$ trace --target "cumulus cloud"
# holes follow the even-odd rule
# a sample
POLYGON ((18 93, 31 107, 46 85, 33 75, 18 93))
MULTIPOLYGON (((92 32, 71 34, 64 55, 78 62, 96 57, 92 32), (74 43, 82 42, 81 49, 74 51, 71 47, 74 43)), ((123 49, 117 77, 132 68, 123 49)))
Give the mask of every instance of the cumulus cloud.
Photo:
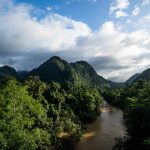
POLYGON ((111 15, 112 14, 114 13, 117 19, 118 18, 122 17, 126 17, 129 15, 123 10, 126 10, 128 8, 129 4, 130 4, 128 0, 115 0, 111 3, 110 10, 109 10, 111 15))
POLYGON ((119 11, 116 11, 115 16, 116 14, 116 18, 125 17, 129 16, 128 15, 128 14, 121 10, 117 10, 119 11))
POLYGON ((0 33, 8 36, 2 38, 4 45, 6 40, 10 40, 9 44, 10 43, 18 49, 31 49, 41 48, 45 49, 46 48, 50 50, 52 49, 54 50, 65 49, 70 47, 74 45, 75 43, 75 39, 81 36, 85 36, 89 34, 90 30, 87 25, 81 22, 77 22, 73 20, 63 16, 56 14, 52 14, 47 16, 40 20, 37 20, 37 18, 31 16, 30 13, 31 10, 27 7, 23 6, 19 6, 15 7, 11 7, 8 12, 1 12, 0 17, 1 26, 0 27, 0 33))
POLYGON ((143 30, 138 30, 128 33, 130 32, 124 32, 117 26, 112 22, 105 22, 96 33, 94 33, 87 37, 80 43, 81 47, 80 48, 85 51, 88 51, 88 56, 85 57, 89 58, 93 53, 93 57, 89 60, 94 67, 98 72, 100 74, 110 79, 117 81, 125 80, 133 74, 141 71, 145 69, 149 66, 150 62, 149 55, 150 34, 143 30))
MULTIPOLYGON (((125 80, 129 77, 135 73, 140 72, 148 67, 150 63, 150 33, 144 29, 127 32, 123 31, 121 26, 117 25, 112 21, 107 21, 103 23, 97 31, 93 31, 84 23, 63 16, 58 14, 52 13, 43 17, 44 18, 39 19, 32 13, 38 10, 32 6, 20 4, 7 3, 3 0, 4 1, 0 1, 0 46, 0 65, 10 65, 18 69, 31 69, 34 67, 36 67, 53 55, 57 55, 69 61, 83 60, 87 60, 97 71, 101 75, 107 78, 112 79, 115 81, 121 81, 125 80)), ((123 8, 127 8, 128 5, 120 4, 117 9, 123 8)))
POLYGON ((23 4, 17 5, 5 3, 5 1, 1 1, 0 6, 2 8, 0 11, 0 44, 1 46, 0 51, 1 57, 3 56, 7 56, 12 55, 11 59, 16 60, 18 60, 18 58, 22 58, 22 56, 27 54, 29 55, 33 53, 37 54, 44 53, 68 50, 75 46, 76 42, 76 41, 79 37, 83 37, 88 35, 91 31, 89 27, 85 24, 81 22, 75 21, 69 18, 62 16, 58 14, 50 14, 39 20, 36 17, 32 16, 32 12, 36 9, 31 6, 28 6, 23 4))

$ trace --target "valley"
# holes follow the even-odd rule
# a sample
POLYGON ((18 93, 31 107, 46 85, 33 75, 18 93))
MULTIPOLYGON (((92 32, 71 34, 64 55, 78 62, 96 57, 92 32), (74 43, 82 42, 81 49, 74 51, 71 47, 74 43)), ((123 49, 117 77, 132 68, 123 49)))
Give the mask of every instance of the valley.
POLYGON ((2 141, 0 148, 5 149, 5 148, 10 149, 12 148, 19 149, 24 145, 33 149, 41 149, 41 150, 49 148, 53 150, 68 150, 72 149, 83 150, 96 150, 100 149, 105 150, 123 150, 121 149, 130 150, 149 150, 150 146, 149 142, 150 116, 150 99, 149 95, 150 87, 150 73, 149 69, 145 70, 144 72, 133 76, 123 83, 116 83, 106 79, 96 73, 93 67, 88 62, 82 61, 78 61, 74 63, 69 63, 59 57, 55 56, 46 61, 38 67, 29 72, 25 71, 16 71, 14 68, 7 66, 0 67, 0 107, 2 115, 0 121, 4 123, 0 125, 0 129, 6 129, 1 131, 2 135, 2 141))

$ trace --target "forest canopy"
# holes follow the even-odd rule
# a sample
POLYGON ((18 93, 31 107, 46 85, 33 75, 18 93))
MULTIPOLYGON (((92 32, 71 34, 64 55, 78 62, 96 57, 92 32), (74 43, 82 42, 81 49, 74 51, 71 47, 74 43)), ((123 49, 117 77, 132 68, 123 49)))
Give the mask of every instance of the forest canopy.
POLYGON ((150 93, 149 95, 150 89, 150 82, 148 79, 147 81, 142 79, 138 80, 138 81, 128 85, 127 87, 114 89, 106 91, 103 95, 107 101, 108 101, 112 104, 118 106, 123 109, 125 122, 127 126, 127 131, 128 135, 121 139, 117 139, 116 142, 115 150, 123 150, 121 149, 130 150, 149 150, 150 148, 150 93))
POLYGON ((83 123, 94 121, 99 111, 101 104, 101 99, 100 92, 96 89, 86 86, 82 85, 79 86, 75 84, 68 82, 62 84, 54 82, 47 84, 43 82, 36 76, 32 76, 22 83, 11 77, 7 77, 0 80, 0 109, 1 113, 0 122, 0 149, 31 149, 29 150, 40 149, 42 150, 47 149, 68 149, 78 141, 81 135, 83 123))

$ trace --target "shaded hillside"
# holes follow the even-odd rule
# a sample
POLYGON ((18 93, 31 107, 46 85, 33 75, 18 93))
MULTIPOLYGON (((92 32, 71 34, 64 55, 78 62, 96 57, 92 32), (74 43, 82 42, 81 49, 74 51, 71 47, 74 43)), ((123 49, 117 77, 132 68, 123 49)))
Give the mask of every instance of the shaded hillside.
POLYGON ((10 76, 17 77, 17 73, 15 69, 11 67, 7 66, 2 66, 4 67, 0 67, 0 78, 2 78, 6 76, 10 76))
POLYGON ((148 69, 144 71, 133 81, 138 81, 139 79, 150 80, 150 69, 148 69))
POLYGON ((55 81, 60 83, 64 83, 66 81, 77 82, 75 83, 82 84, 86 84, 91 86, 98 87, 111 86, 109 85, 114 83, 110 81, 109 81, 98 75, 97 74, 93 67, 85 61, 78 61, 74 63, 69 63, 66 61, 56 56, 55 56, 51 58, 37 68, 33 70, 28 74, 31 75, 35 75, 39 76, 42 81, 47 82, 55 81))
POLYGON ((69 63, 66 61, 60 58, 60 57, 55 56, 49 59, 38 67, 39 68, 34 69, 30 72, 24 71, 18 71, 18 72, 13 68, 8 66, 0 67, 0 76, 1 78, 5 76, 11 76, 15 77, 19 80, 23 80, 28 76, 35 76, 33 75, 39 76, 41 80, 48 83, 52 81, 63 83, 67 81, 71 82, 75 82, 75 83, 80 85, 82 84, 86 85, 100 88, 109 87, 115 87, 122 86, 122 84, 113 82, 109 80, 104 79, 102 76, 98 75, 94 69, 90 64, 85 61, 78 61, 73 63, 69 63))
POLYGON ((101 77, 97 75, 96 71, 94 70, 92 66, 91 66, 85 61, 79 61, 77 62, 69 64, 73 67, 73 68, 75 71, 78 78, 77 77, 77 82, 80 83, 84 83, 92 85, 97 86, 97 87, 101 85, 99 84, 103 84, 105 83, 103 79, 101 81, 100 79, 101 77))
POLYGON ((132 76, 124 83, 129 84, 130 84, 134 82, 134 80, 135 80, 142 74, 138 73, 132 76))
POLYGON ((28 71, 17 71, 17 76, 20 81, 24 80, 28 74, 28 71))
POLYGON ((67 62, 56 56, 55 56, 51 58, 45 62, 37 68, 33 70, 28 74, 31 75, 35 75, 39 76, 42 81, 47 82, 56 81, 62 83, 66 81, 74 81, 76 78, 75 73, 73 69, 68 62, 67 62))

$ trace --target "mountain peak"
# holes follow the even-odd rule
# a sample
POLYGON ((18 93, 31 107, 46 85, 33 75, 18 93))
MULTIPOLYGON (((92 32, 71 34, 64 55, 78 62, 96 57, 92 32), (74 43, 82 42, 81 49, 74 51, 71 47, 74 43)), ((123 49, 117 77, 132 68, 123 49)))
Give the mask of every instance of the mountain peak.
POLYGON ((7 69, 15 69, 7 65, 5 65, 0 68, 7 69))
POLYGON ((82 60, 80 61, 78 61, 74 63, 72 63, 72 65, 78 68, 79 67, 87 71, 91 72, 95 74, 97 74, 93 67, 87 62, 82 60))
POLYGON ((33 70, 28 74, 31 75, 38 75, 42 81, 49 82, 53 81, 60 82, 60 83, 65 82, 65 81, 70 79, 72 77, 71 73, 72 73, 71 67, 70 67, 68 62, 64 60, 57 56, 54 56, 52 57, 42 64, 37 68, 33 70))
POLYGON ((49 58, 46 62, 41 65, 44 66, 42 65, 47 65, 54 64, 60 66, 68 64, 67 63, 67 62, 61 58, 57 56, 52 56, 54 57, 49 58))
POLYGON ((141 73, 139 77, 135 79, 137 80, 134 81, 138 81, 139 79, 150 80, 150 68, 147 69, 141 73))
POLYGON ((57 56, 54 56, 52 57, 42 64, 40 67, 47 67, 47 69, 52 69, 56 67, 56 66, 60 68, 60 69, 64 69, 65 66, 68 66, 68 62, 64 60, 57 56))
POLYGON ((135 79, 136 80, 141 74, 142 73, 137 73, 135 74, 128 79, 125 83, 128 84, 133 83, 135 79))
POLYGON ((5 65, 6 66, 0 67, 0 77, 7 76, 12 76, 17 77, 17 73, 15 69, 9 66, 5 65))
POLYGON ((91 65, 87 62, 82 60, 80 61, 75 62, 75 64, 79 64, 85 66, 90 66, 91 68, 91 65))
POLYGON ((63 60, 58 56, 54 56, 49 59, 50 60, 63 60))

